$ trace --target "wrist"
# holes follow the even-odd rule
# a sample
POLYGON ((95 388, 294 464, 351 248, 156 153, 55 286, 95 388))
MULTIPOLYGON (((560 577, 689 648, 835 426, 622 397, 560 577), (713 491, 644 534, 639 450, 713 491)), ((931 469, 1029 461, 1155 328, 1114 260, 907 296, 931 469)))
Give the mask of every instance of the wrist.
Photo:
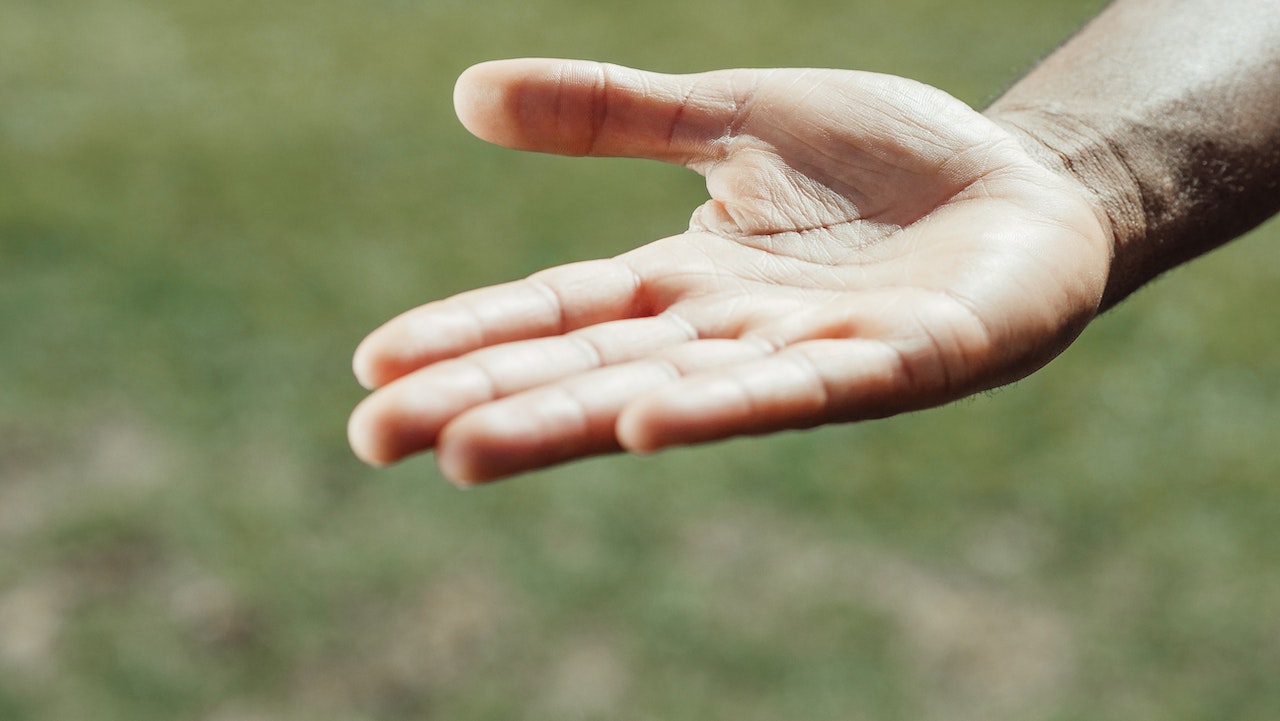
POLYGON ((1078 186, 1086 201, 1091 205, 1109 236, 1111 264, 1100 310, 1114 306, 1148 280, 1132 269, 1143 265, 1131 258, 1149 232, 1142 185, 1120 145, 1102 129, 1084 119, 1051 107, 1015 107, 998 105, 986 111, 987 117, 1015 137, 1031 157, 1051 171, 1078 186))

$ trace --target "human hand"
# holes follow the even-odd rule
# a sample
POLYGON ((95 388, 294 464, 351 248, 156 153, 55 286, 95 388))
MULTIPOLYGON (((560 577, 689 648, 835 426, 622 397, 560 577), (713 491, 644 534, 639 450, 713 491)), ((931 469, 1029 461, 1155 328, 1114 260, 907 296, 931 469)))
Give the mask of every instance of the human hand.
POLYGON ((483 139, 512 148, 575 155, 626 156, 680 163, 705 175, 711 199, 693 213, 689 231, 611 258, 555 267, 511 283, 471 291, 408 311, 373 332, 355 352, 355 374, 373 393, 353 411, 348 432, 356 455, 378 466, 433 447, 444 474, 461 483, 485 481, 584 456, 623 449, 640 452, 740 435, 881 417, 940 404, 1026 376, 1060 352, 1096 314, 1108 275, 1113 241, 1108 223, 1079 183, 1040 164, 1008 133, 976 111, 936 89, 897 77, 839 70, 734 70, 676 77, 578 61, 512 60, 474 66, 459 79, 454 99, 463 125, 483 139))

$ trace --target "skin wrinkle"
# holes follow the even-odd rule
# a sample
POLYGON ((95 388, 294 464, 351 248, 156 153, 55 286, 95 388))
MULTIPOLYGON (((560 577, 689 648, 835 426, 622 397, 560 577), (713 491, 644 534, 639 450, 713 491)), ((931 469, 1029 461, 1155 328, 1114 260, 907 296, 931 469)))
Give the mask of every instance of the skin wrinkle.
POLYGON ((922 389, 913 364, 909 360, 906 353, 897 343, 893 343, 883 339, 880 343, 891 352, 896 362, 898 373, 905 381, 901 386, 917 393, 922 389))
MULTIPOLYGON (((728 306, 727 312, 723 312, 724 318, 740 318, 740 322, 733 326, 722 323, 723 331, 721 335, 730 338, 741 335, 742 329, 755 325, 754 320, 755 315, 753 311, 755 304, 740 295, 736 297, 732 297, 724 301, 728 306)), ((744 284, 753 283, 753 279, 743 279, 744 284)), ((754 280, 754 284, 759 284, 759 280, 754 280)))
MULTIPOLYGON (((667 375, 669 380, 678 380, 686 375, 686 371, 680 366, 678 362, 668 357, 658 356, 646 360, 645 362, 651 364, 667 375)), ((635 403, 634 399, 629 403, 635 403)))
MULTIPOLYGON (((573 411, 574 422, 581 431, 576 437, 584 437, 588 435, 585 431, 590 428, 590 413, 583 398, 570 387, 562 385, 553 385, 548 390, 552 393, 561 397, 568 402, 573 411)), ((562 419, 557 418, 558 422, 562 419)))
POLYGON ((724 133, 723 139, 731 144, 739 139, 743 129, 749 121, 755 106, 755 96, 760 87, 768 82, 769 74, 762 78, 758 78, 746 91, 735 93, 735 105, 734 109, 724 133))
POLYGON ((792 360, 808 375, 817 394, 817 412, 813 414, 815 421, 827 419, 830 415, 832 406, 832 400, 835 396, 835 391, 826 375, 820 371, 817 364, 807 351, 797 349, 792 355, 792 360))
MULTIPOLYGON (((567 136, 566 129, 563 124, 566 117, 566 96, 569 92, 568 76, 570 72, 569 67, 563 67, 558 70, 556 101, 554 114, 555 120, 555 138, 563 138, 567 136)), ((591 138, 587 138, 588 144, 595 141, 591 138)))
POLYGON ((989 323, 977 309, 977 305, 970 299, 953 289, 941 289, 940 293, 963 311, 976 323, 980 334, 977 344, 981 349, 975 354, 966 352, 970 344, 964 343, 959 343, 960 354, 965 365, 972 365, 971 357, 975 355, 982 356, 985 352, 996 344, 997 335, 989 323))
POLYGON ((758 284, 748 279, 736 278, 734 283, 735 287, 729 290, 722 289, 701 298, 701 311, 699 320, 704 328, 699 335, 704 338, 731 339, 740 335, 742 329, 751 324, 750 310, 754 305, 736 296, 744 292, 746 287, 758 284))
MULTIPOLYGON (((838 217, 843 214, 848 217, 861 217, 854 206, 845 198, 836 194, 828 193, 814 199, 821 205, 827 214, 838 217)), ((789 180, 794 187, 799 187, 803 193, 803 186, 811 183, 809 179, 793 168, 788 168, 787 172, 789 180)))
MULTIPOLYGON (((749 284, 762 288, 766 288, 779 279, 788 277, 792 275, 790 268, 792 264, 788 258, 769 248, 758 248, 764 256, 751 267, 737 274, 740 281, 745 284, 749 284)), ((737 301, 745 305, 749 304, 754 305, 753 301, 744 297, 737 301)), ((740 287, 739 290, 747 290, 740 287)))
POLYGON ((738 340, 745 342, 753 346, 760 351, 761 357, 767 357, 778 353, 782 350, 790 345, 786 340, 780 337, 772 337, 757 330, 748 330, 738 335, 738 340))
POLYGON ((1005 147, 1008 141, 991 139, 981 143, 962 152, 954 154, 947 158, 937 167, 938 176, 949 178, 955 177, 962 178, 968 178, 977 175, 978 179, 968 184, 968 188, 979 186, 984 187, 990 176, 989 169, 1000 165, 992 162, 997 155, 997 151, 1005 147), (970 172, 961 172, 954 169, 967 167, 972 168, 970 172), (973 157, 980 155, 980 159, 973 157))
POLYGON ((1118 169, 1119 175, 1111 177, 1112 183, 1094 185, 1079 184, 1082 190, 1094 198, 1101 209, 1100 215, 1114 231, 1110 234, 1118 238, 1145 235, 1147 222, 1143 214, 1144 203, 1137 172, 1125 158, 1119 145, 1085 123, 1074 119, 1067 112, 1032 107, 1011 103, 998 117, 998 122, 1017 131, 1016 135, 1027 147, 1043 159, 1047 154, 1053 156, 1046 165, 1063 167, 1073 178, 1087 178, 1096 174, 1106 175, 1118 169), (1060 136, 1065 133, 1083 137, 1087 146, 1093 149, 1084 154, 1073 153, 1060 136), (1046 126, 1056 129, 1046 134, 1046 126), (1036 128, 1036 119, 1040 120, 1041 127, 1036 128))
POLYGON ((592 104, 593 112, 590 118, 591 128, 587 149, 584 155, 595 155, 597 146, 603 134, 603 129, 609 120, 610 96, 609 66, 602 64, 596 67, 595 79, 596 83, 593 89, 594 102, 592 104))
MULTIPOLYGON (((939 116, 954 114, 945 105, 930 101, 942 92, 920 85, 919 91, 910 93, 899 90, 889 90, 896 103, 889 98, 873 96, 860 101, 872 107, 877 117, 870 125, 863 130, 867 134, 875 134, 877 127, 905 125, 917 131, 907 136, 916 143, 908 143, 899 137, 893 142, 880 147, 869 149, 878 160, 897 167, 901 158, 908 158, 914 163, 929 159, 940 160, 950 157, 961 143, 944 141, 934 128, 930 128, 918 119, 917 107, 934 104, 936 112, 926 114, 945 126, 946 120, 939 116), (918 144, 924 144, 935 152, 921 153, 918 144)), ((883 86, 885 78, 879 75, 863 73, 876 86, 883 86)), ((846 115, 858 115, 848 111, 846 115)))
MULTIPOLYGON (((781 233, 829 229, 851 222, 865 219, 876 222, 877 213, 861 218, 855 207, 848 212, 843 208, 835 208, 837 212, 850 214, 854 216, 848 220, 834 223, 820 223, 799 227, 793 222, 789 224, 793 227, 780 228, 770 233, 762 233, 758 231, 749 231, 745 228, 753 224, 746 222, 747 215, 755 215, 753 211, 737 211, 737 204, 721 203, 739 229, 738 239, 774 235, 781 233)), ((785 172, 798 174, 804 176, 803 170, 798 171, 787 166, 785 172)), ((820 197, 809 200, 809 202, 825 203, 825 198, 820 197)), ((797 188, 797 192, 803 195, 809 195, 805 190, 797 188)), ((776 204, 775 199, 771 198, 767 201, 776 204)), ((831 190, 836 194, 843 194, 838 190, 831 190)), ((897 225, 905 225, 910 223, 893 223, 897 225)), ((770 193, 775 192, 770 185, 770 193)), ((824 186, 823 190, 830 189, 824 186)))
POLYGON ((587 368, 597 368, 612 364, 614 362, 609 360, 605 351, 595 342, 580 331, 566 336, 583 354, 587 359, 587 368))
MULTIPOLYGON (((858 219, 829 224, 762 234, 744 235, 736 240, 749 247, 758 248, 757 243, 777 243, 791 236, 795 236, 802 240, 808 235, 841 235, 841 230, 847 228, 859 231, 868 228, 868 221, 858 219)), ((858 242, 846 247, 856 250, 864 250, 882 240, 891 236, 894 230, 901 230, 900 226, 872 223, 877 232, 873 236, 861 238, 858 242)), ((788 259, 812 265, 821 265, 807 258, 803 258, 787 253, 785 255, 788 259)), ((859 265, 874 265, 877 261, 872 259, 864 259, 859 265)), ((853 235, 866 235, 856 231, 853 235)))
POLYGON ((513 385, 509 382, 504 382, 499 380, 497 371, 501 369, 500 365, 496 363, 488 355, 481 355, 477 357, 471 356, 465 356, 460 359, 467 367, 472 368, 482 374, 488 388, 487 393, 489 400, 504 398, 523 390, 522 385, 513 385))
POLYGON ((558 292, 548 284, 532 276, 526 279, 526 284, 542 296, 553 316, 556 317, 556 326, 561 333, 569 329, 566 305, 558 292))
POLYGON ((484 365, 482 360, 464 357, 457 359, 460 369, 464 371, 473 371, 483 384, 483 395, 486 400, 493 400, 505 395, 491 369, 484 365))
POLYGON ((632 263, 628 262, 621 257, 614 257, 603 262, 623 268, 630 282, 628 294, 631 299, 631 304, 625 317, 647 317, 653 315, 653 309, 654 305, 648 293, 649 285, 639 271, 632 263))
MULTIPOLYGON (((834 178, 826 178, 808 163, 801 161, 793 161, 796 172, 815 179, 832 192, 852 202, 854 206, 853 213, 856 219, 874 220, 878 217, 895 211, 891 203, 882 210, 864 213, 859 208, 868 203, 870 199, 868 195, 834 178)), ((901 173, 905 169, 896 165, 887 170, 865 163, 856 166, 864 178, 860 185, 865 185, 865 175, 869 174, 888 179, 891 173, 901 173)), ((789 131, 779 131, 784 132, 798 143, 813 148, 808 141, 789 131)), ((815 152, 814 154, 824 158, 833 159, 833 155, 828 152, 815 152)), ((954 155, 944 161, 940 168, 945 168, 947 164, 954 161, 954 155)), ((912 223, 915 219, 893 223, 904 226, 912 223)), ((964 191, 963 187, 951 197, 964 191)))
MULTIPOLYGON (((774 234, 759 236, 745 236, 738 238, 729 238, 707 232, 712 236, 739 247, 771 256, 780 254, 746 241, 758 238, 765 240, 777 240, 793 234, 802 238, 806 235, 835 230, 846 225, 855 225, 854 221, 825 228, 820 227, 798 231, 786 231, 774 234)), ((834 269, 811 259, 785 254, 784 256, 790 264, 800 264, 804 269, 803 274, 810 274, 814 272, 833 273, 834 269)), ((864 259, 859 262, 848 262, 840 263, 841 266, 867 267, 880 263, 882 259, 864 259)), ((789 282, 802 283, 805 277, 798 271, 786 274, 785 279, 789 282)), ((845 281, 844 276, 833 276, 845 281)), ((816 283, 812 287, 819 287, 816 283)))
POLYGON ((809 105, 811 96, 822 94, 823 90, 822 75, 829 75, 829 71, 803 71, 795 77, 790 84, 793 87, 799 85, 802 80, 808 83, 809 87, 795 102, 796 105, 809 105), (818 76, 816 80, 814 76, 818 76))
POLYGON ((462 302, 459 308, 464 312, 464 316, 470 321, 473 328, 476 341, 470 347, 483 347, 490 344, 484 323, 477 308, 470 303, 462 302))
MULTIPOLYGON (((738 372, 731 375, 726 379, 737 397, 738 403, 744 410, 738 417, 767 417, 760 414, 757 400, 743 377, 738 372)), ((716 405, 723 407, 723 402, 716 405)), ((714 380, 710 383, 718 382, 714 380)))
POLYGON ((798 157, 789 160, 796 170, 847 198, 857 207, 868 201, 868 194, 859 188, 869 185, 868 176, 884 179, 888 179, 892 171, 900 171, 898 167, 892 165, 888 171, 882 167, 885 163, 882 158, 873 158, 873 162, 853 163, 853 158, 838 155, 835 150, 822 150, 796 132, 786 129, 774 127, 772 132, 791 138, 794 142, 812 151, 812 155, 829 162, 817 163, 798 157), (856 185, 829 175, 825 167, 851 167, 858 180, 856 185), (839 188, 833 187, 838 184, 839 188))
MULTIPOLYGON (((783 161, 786 172, 800 177, 838 197, 850 206, 846 209, 838 206, 835 211, 847 214, 852 219, 863 217, 862 207, 870 201, 867 194, 837 178, 827 177, 818 169, 821 164, 809 163, 797 157, 783 161)), ((797 134, 779 128, 776 132, 786 135, 796 143, 810 150, 812 155, 823 158, 828 166, 837 164, 835 153, 822 150, 797 134)), ((867 168, 865 172, 883 176, 884 172, 867 168)))
POLYGON ((697 328, 685 318, 674 308, 669 308, 661 313, 659 317, 665 317, 671 319, 672 322, 682 328, 686 334, 688 343, 702 339, 701 334, 697 328))
POLYGON ((695 92, 697 87, 696 83, 690 85, 684 92, 680 101, 675 108, 673 117, 668 127, 668 131, 666 139, 666 146, 673 153, 676 147, 675 137, 684 117, 691 98, 695 92))
POLYGON ((928 374, 934 376, 941 375, 941 386, 939 390, 942 395, 950 395, 956 387, 951 366, 947 361, 948 356, 945 352, 936 332, 930 328, 930 324, 921 319, 919 311, 915 309, 909 309, 914 323, 927 341, 932 352, 925 354, 916 354, 935 359, 933 372, 928 374))
POLYGON ((912 138, 919 143, 929 146, 933 153, 920 153, 918 148, 911 148, 913 161, 922 158, 929 158, 937 164, 929 169, 935 172, 945 166, 947 162, 953 158, 958 146, 964 147, 968 144, 954 141, 949 143, 927 126, 915 118, 908 115, 904 120, 907 124, 915 127, 920 133, 912 138))

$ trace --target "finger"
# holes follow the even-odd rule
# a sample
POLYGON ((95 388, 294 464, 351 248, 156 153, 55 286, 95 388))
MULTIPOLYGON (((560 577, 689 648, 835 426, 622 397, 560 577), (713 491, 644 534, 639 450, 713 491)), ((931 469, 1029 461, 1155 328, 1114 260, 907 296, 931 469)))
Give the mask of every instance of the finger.
POLYGON ((628 450, 647 453, 669 446, 711 441, 734 436, 816 426, 823 423, 874 418, 938 404, 947 400, 917 387, 901 354, 888 344, 875 340, 845 339, 807 341, 760 359, 693 376, 644 396, 623 410, 618 420, 617 434, 620 444, 628 450))
POLYGON ((688 342, 649 358, 588 373, 476 407, 447 424, 440 435, 437 460, 445 475, 463 484, 486 481, 576 458, 619 450, 615 429, 619 412, 632 401, 686 374, 758 358, 769 350, 758 344, 736 340, 716 339, 688 342))
POLYGON ((471 291, 407 311, 374 331, 358 346, 353 359, 353 372, 365 388, 376 388, 434 362, 458 356, 483 347, 525 339, 556 335, 592 324, 639 315, 637 305, 642 284, 640 278, 626 263, 615 260, 597 260, 567 265, 545 270, 519 281, 471 291))
POLYGON ((488 62, 468 68, 456 83, 454 97, 456 112, 465 127, 482 139, 511 148, 561 154, 638 157, 686 163, 715 153, 712 144, 731 129, 750 91, 758 71, 725 71, 693 75, 665 75, 594 62, 544 59, 521 59, 488 62))
POLYGON ((565 335, 535 339, 490 347, 413 372, 387 385, 364 400, 353 412, 347 428, 352 447, 358 456, 374 465, 384 465, 434 446, 440 429, 456 416, 477 405, 603 367, 649 356, 697 337, 695 329, 673 314, 596 324, 565 335))

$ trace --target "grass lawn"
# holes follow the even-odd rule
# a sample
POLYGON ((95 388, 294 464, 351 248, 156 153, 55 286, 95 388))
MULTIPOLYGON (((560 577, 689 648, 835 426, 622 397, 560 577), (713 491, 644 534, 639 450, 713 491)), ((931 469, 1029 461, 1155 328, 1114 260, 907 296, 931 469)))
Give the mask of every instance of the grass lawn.
POLYGON ((470 139, 453 118, 449 89, 460 70, 483 59, 527 55, 587 57, 667 71, 772 65, 864 68, 916 77, 981 106, 1081 23, 1101 2, 656 0, 642 4, 496 0, 281 0, 6 0, 0 7, 0 719, 263 721, 374 719, 704 721, 712 720, 1271 721, 1280 716, 1280 431, 1280 227, 1272 225, 1160 281, 1096 323, 1066 355, 1019 385, 942 409, 884 421, 635 457, 593 459, 465 494, 448 487, 425 458, 380 472, 360 466, 345 448, 345 415, 363 394, 349 375, 349 354, 363 334, 399 310, 467 288, 519 277, 550 264, 608 255, 680 229, 705 192, 697 176, 657 164, 520 155, 470 139))

